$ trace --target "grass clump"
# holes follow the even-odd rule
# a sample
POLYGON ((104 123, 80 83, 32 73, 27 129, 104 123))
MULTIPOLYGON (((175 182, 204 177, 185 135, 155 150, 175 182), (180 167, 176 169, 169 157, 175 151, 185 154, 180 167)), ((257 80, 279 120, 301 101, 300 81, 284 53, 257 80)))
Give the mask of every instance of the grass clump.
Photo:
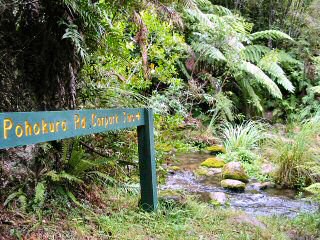
POLYGON ((222 133, 222 137, 224 141, 224 144, 228 152, 231 152, 241 150, 252 150, 258 147, 260 142, 266 138, 265 129, 266 131, 266 125, 260 122, 246 121, 241 124, 237 125, 233 125, 230 123, 225 124, 221 129, 222 133))
POLYGON ((274 149, 271 152, 270 157, 279 167, 275 177, 276 181, 282 185, 288 187, 302 187, 307 186, 319 179, 320 175, 319 161, 320 155, 317 151, 317 138, 320 132, 320 122, 315 120, 309 120, 302 123, 301 127, 288 134, 287 138, 280 136, 274 138, 270 140, 270 149, 274 149))

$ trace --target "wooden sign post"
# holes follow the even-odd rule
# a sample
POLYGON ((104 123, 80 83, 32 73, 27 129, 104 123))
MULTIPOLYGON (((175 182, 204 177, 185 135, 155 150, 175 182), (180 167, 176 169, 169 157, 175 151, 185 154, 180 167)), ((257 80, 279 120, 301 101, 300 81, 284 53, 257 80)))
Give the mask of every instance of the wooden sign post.
POLYGON ((48 112, 24 112, 0 113, 0 149, 1 149, 57 140, 103 132, 122 129, 137 127, 138 135, 139 163, 141 194, 141 205, 144 210, 149 211, 153 211, 157 209, 157 185, 153 125, 153 114, 151 109, 146 109, 139 108, 135 109, 117 109, 95 110, 56 111, 48 112))

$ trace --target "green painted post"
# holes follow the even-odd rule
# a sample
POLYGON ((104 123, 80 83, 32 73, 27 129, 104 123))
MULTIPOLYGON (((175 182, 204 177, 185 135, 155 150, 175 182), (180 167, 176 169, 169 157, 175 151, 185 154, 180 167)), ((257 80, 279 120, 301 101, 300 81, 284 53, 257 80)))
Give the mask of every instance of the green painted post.
POLYGON ((140 182, 141 190, 141 206, 144 210, 149 211, 153 211, 157 209, 158 202, 157 193, 157 187, 156 166, 154 145, 153 120, 153 111, 150 109, 144 109, 145 121, 145 126, 138 126, 138 137, 139 159, 140 182))

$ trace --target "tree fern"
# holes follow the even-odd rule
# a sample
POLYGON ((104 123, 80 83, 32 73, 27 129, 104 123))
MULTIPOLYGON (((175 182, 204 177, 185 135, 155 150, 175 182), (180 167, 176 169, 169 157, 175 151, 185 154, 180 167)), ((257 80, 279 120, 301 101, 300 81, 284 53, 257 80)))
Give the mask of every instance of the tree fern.
POLYGON ((270 52, 270 50, 268 47, 261 45, 248 45, 240 52, 241 58, 246 61, 254 63, 258 63, 261 59, 266 53, 270 52))
POLYGON ((242 86, 242 90, 248 95, 248 103, 249 103, 254 106, 261 112, 263 111, 263 108, 261 104, 261 100, 259 96, 258 96, 253 88, 250 84, 250 82, 244 79, 242 79, 239 84, 242 86))
POLYGON ((275 97, 280 98, 282 98, 282 94, 280 90, 277 85, 273 82, 273 80, 268 77, 260 68, 249 62, 243 61, 239 64, 238 68, 243 71, 249 74, 261 85, 268 89, 269 93, 275 97))
POLYGON ((200 58, 204 58, 207 61, 211 63, 212 63, 217 60, 220 61, 225 61, 226 59, 222 52, 218 49, 212 45, 210 44, 195 42, 193 42, 192 45, 194 51, 198 53, 200 58))
POLYGON ((270 75, 274 77, 279 84, 283 86, 286 90, 290 92, 294 92, 295 88, 291 82, 286 76, 285 73, 281 67, 275 62, 269 62, 268 60, 264 59, 262 59, 258 64, 259 67, 270 74, 270 75))
POLYGON ((264 39, 269 39, 278 40, 285 39, 293 41, 293 39, 287 34, 283 32, 276 30, 264 30, 266 31, 262 31, 256 32, 251 34, 250 37, 251 40, 264 39))
POLYGON ((206 12, 209 13, 216 14, 222 16, 228 15, 232 15, 232 13, 229 9, 219 5, 213 5, 210 1, 206 0, 196 0, 197 5, 201 10, 206 12))
POLYGON ((277 51, 277 55, 279 63, 283 63, 296 64, 301 64, 301 62, 294 58, 288 53, 284 52, 286 51, 280 50, 282 51, 277 51))

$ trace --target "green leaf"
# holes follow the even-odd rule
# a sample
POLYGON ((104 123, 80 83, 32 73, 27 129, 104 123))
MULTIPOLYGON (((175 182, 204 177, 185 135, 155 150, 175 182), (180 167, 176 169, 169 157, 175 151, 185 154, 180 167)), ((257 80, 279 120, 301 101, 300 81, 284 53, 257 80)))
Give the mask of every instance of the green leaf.
POLYGON ((280 40, 284 39, 287 40, 294 41, 289 35, 283 32, 276 30, 264 30, 266 31, 262 31, 256 32, 251 34, 250 37, 251 40, 266 39, 280 40))
POLYGON ((215 60, 222 61, 226 61, 226 59, 222 52, 217 48, 210 44, 195 42, 193 42, 192 45, 194 51, 198 53, 200 58, 204 59, 209 62, 214 62, 215 60))
POLYGON ((268 89, 269 93, 275 97, 280 98, 282 98, 282 94, 280 90, 277 85, 273 82, 273 80, 266 75, 260 68, 249 62, 243 61, 239 64, 238 68, 243 71, 249 74, 261 85, 268 89))

